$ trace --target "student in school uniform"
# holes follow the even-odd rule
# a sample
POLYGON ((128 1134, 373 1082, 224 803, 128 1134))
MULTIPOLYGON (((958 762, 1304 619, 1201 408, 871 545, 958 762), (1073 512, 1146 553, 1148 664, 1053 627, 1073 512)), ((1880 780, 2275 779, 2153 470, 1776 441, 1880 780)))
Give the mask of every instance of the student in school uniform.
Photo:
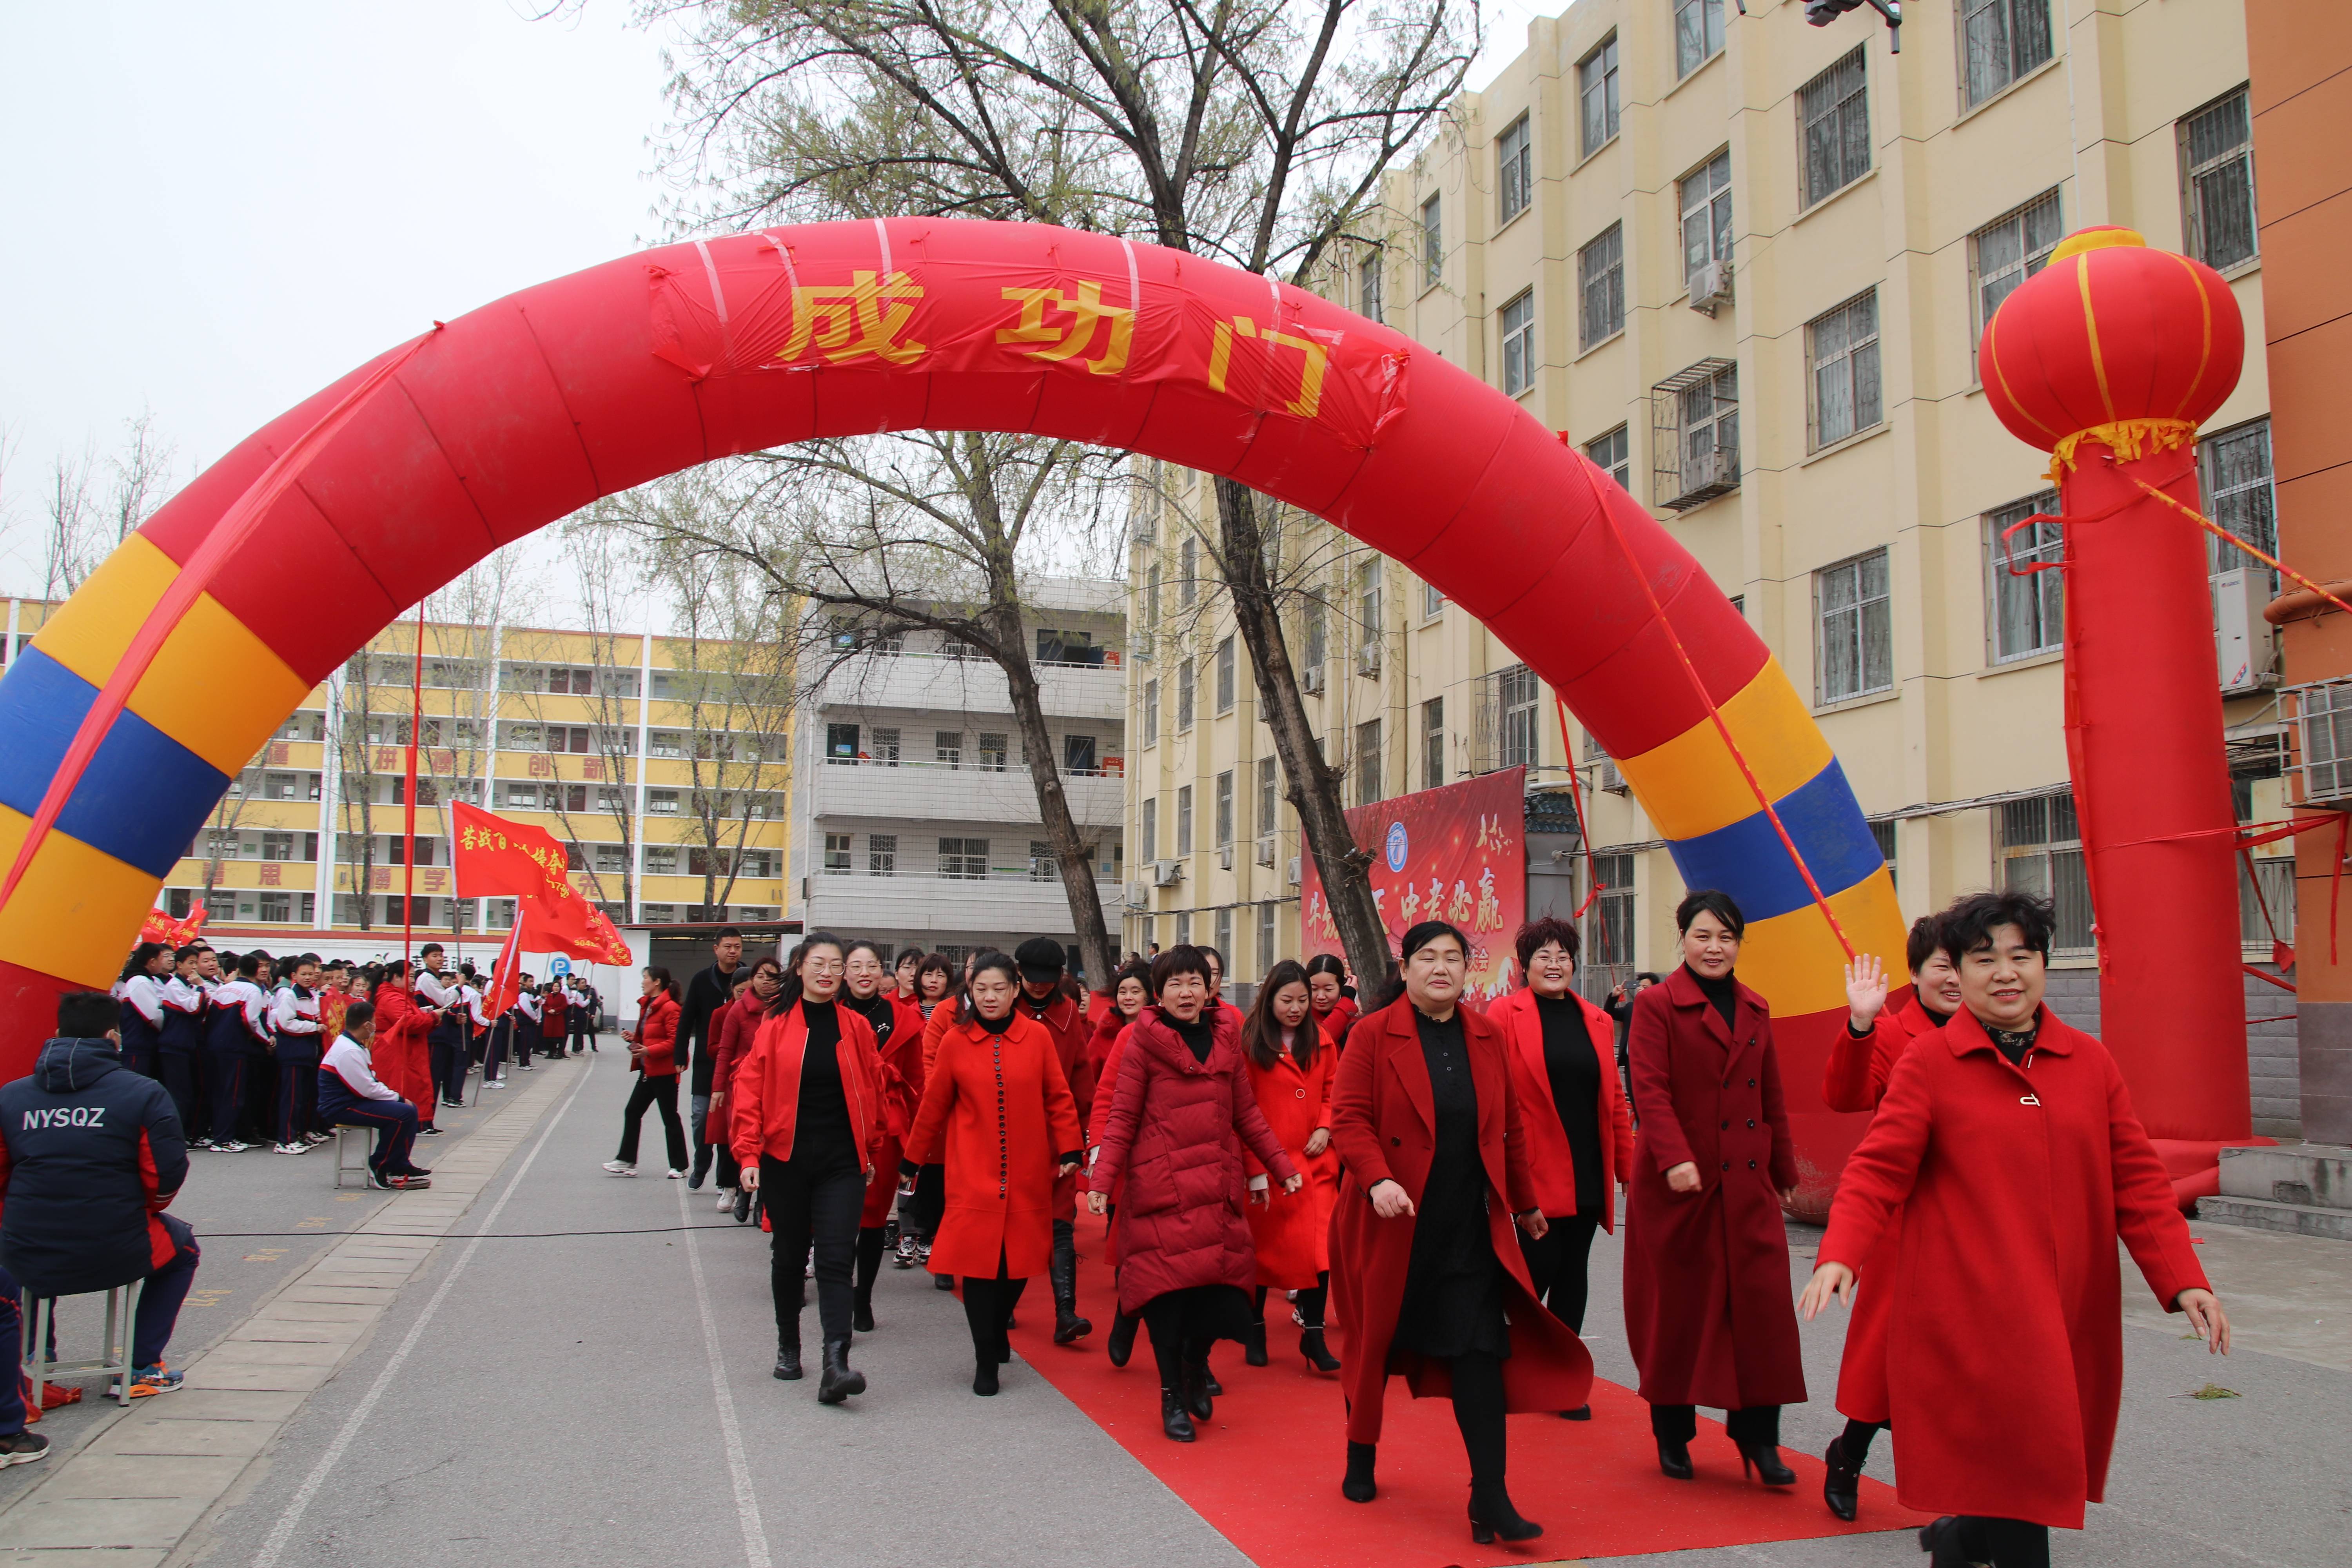
POLYGON ((369 1163, 369 1185, 384 1190, 405 1191, 430 1187, 430 1171, 414 1164, 411 1152, 418 1131, 418 1109, 376 1078, 369 1054, 376 1034, 375 1011, 371 1004, 354 1001, 348 1005, 341 1033, 327 1048, 319 1071, 320 1105, 323 1124, 373 1127, 378 1134, 369 1163))

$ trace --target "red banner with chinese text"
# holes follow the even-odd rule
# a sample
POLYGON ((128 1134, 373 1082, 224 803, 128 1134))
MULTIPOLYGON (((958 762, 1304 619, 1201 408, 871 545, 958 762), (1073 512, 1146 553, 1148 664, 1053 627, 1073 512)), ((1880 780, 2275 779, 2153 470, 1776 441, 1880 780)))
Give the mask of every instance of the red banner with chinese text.
MULTIPOLYGON (((1467 996, 1480 1005, 1507 994, 1513 983, 1512 938, 1526 918, 1526 870, 1524 843, 1524 767, 1517 767, 1353 809, 1346 815, 1355 843, 1371 856, 1370 882, 1391 954, 1404 931, 1424 920, 1444 920, 1460 929, 1471 943, 1467 996)), ((1343 952, 1312 856, 1302 866, 1301 906, 1306 955, 1343 952)))
POLYGON ((567 879, 568 854, 563 846, 543 829, 509 820, 461 801, 451 804, 453 828, 453 863, 459 897, 467 899, 492 895, 557 899, 573 896, 567 879))

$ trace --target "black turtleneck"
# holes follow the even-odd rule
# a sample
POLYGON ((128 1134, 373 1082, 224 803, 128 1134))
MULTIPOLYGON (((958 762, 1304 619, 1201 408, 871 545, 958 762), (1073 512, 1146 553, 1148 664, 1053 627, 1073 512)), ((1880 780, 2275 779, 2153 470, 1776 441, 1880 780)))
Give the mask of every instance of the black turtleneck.
POLYGON ((849 1006, 866 1020, 876 1034, 877 1047, 887 1044, 896 1022, 896 1012, 888 997, 878 992, 863 998, 845 994, 845 999, 849 1006))
POLYGON ((1996 1049, 2013 1065, 2018 1065, 2032 1047, 2038 1035, 2038 1016, 2034 1026, 2020 1031, 2008 1031, 1998 1028, 1979 1019, 1979 1023, 1996 1049))
POLYGON ((1002 1035, 1007 1032, 1017 1016, 1015 1012, 1010 1010, 1001 1017, 992 1019, 984 1016, 978 1015, 976 1008, 974 1021, 986 1032, 996 1035, 1002 1035))
POLYGON ((1693 970, 1688 971, 1707 1001, 1721 1016, 1727 1032, 1734 1027, 1737 1001, 1737 984, 1733 973, 1727 973, 1719 978, 1711 978, 1693 970))
POLYGON ((799 1004, 807 1029, 796 1112, 792 1163, 808 1171, 830 1171, 845 1165, 856 1169, 862 1163, 851 1126, 838 1058, 841 1026, 836 1004, 804 999, 799 1004))
POLYGON ((1163 1009, 1160 1014, 1163 1019, 1187 1047, 1198 1062, 1205 1064, 1213 1047, 1214 1037, 1213 1024, 1206 1011, 1191 1022, 1181 1020, 1163 1009))

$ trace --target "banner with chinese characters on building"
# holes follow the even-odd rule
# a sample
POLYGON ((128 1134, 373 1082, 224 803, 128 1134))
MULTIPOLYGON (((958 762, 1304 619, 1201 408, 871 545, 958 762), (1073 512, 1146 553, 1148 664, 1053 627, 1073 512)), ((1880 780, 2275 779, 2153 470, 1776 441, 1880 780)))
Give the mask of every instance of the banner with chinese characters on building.
MULTIPOLYGON (((1353 809, 1346 815, 1355 843, 1371 856, 1370 884, 1392 954, 1405 931, 1423 920, 1444 920, 1459 928, 1471 942, 1467 995, 1479 1005, 1504 995, 1513 984, 1512 939, 1526 917, 1526 872, 1523 826, 1525 767, 1517 767, 1353 809)), ((1305 856, 1302 867, 1301 904, 1305 955, 1343 952, 1312 856, 1305 856)), ((1378 977, 1359 976, 1365 988, 1378 977)))

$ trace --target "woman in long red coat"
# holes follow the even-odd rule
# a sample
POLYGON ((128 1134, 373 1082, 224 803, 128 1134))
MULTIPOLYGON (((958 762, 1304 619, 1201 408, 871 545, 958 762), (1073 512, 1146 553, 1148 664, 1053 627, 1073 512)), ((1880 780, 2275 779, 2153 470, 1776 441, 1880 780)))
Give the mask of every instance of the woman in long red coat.
POLYGON ((1011 1357, 1006 1327, 1029 1279, 1046 1270, 1051 1258, 1054 1183, 1080 1163, 1082 1131, 1053 1042, 1040 1025, 1019 1016, 1013 1002, 1021 982, 1013 958, 992 951, 974 962, 956 1020, 940 1033, 899 1170, 904 1176, 930 1163, 944 1167, 944 1206, 929 1252, 929 1268, 940 1278, 960 1277, 975 1358, 974 1394, 992 1396, 999 1391, 999 1366, 1011 1357))
POLYGON ((1249 1090, 1233 1010, 1214 1003, 1205 954, 1181 943, 1153 960, 1154 1003, 1133 1023, 1090 1180, 1089 1208, 1101 1215, 1115 1190, 1120 1194, 1118 1305, 1149 1328, 1160 1373, 1163 1433, 1175 1441, 1191 1441, 1213 1411, 1206 1358, 1215 1339, 1244 1337, 1256 1268, 1246 1212, 1247 1179, 1242 1152, 1245 1143, 1289 1195, 1302 1182, 1249 1090))
MULTIPOLYGON (((1089 1163, 1098 1146, 1133 1022, 1149 1004, 1150 964, 1134 959, 1117 971, 1110 994, 1097 994, 1087 1053, 1096 1089, 1088 1112, 1087 1143, 1089 1163)), ((1113 1366, 1122 1368, 1129 1363, 1140 1320, 1117 1309, 1115 1289, 1113 1322, 1106 1342, 1107 1354, 1113 1366)), ((1112 1192, 1106 1202, 1109 1221, 1106 1227, 1104 1262, 1115 1271, 1119 1261, 1117 1214, 1119 1194, 1112 1192)))
MULTIPOLYGON (((1906 944, 1906 962, 1915 984, 1915 994, 1899 1008, 1886 1007, 1887 979, 1875 955, 1861 955, 1848 963, 1849 1026, 1832 1045, 1823 1079, 1823 1101, 1836 1112, 1874 1111, 1883 1097, 1894 1066, 1912 1042, 1942 1029, 1961 1006, 1957 971, 1940 947, 1940 915, 1927 915, 1913 923, 1906 944)), ((1885 1366, 1886 1333, 1891 1313, 1892 1289, 1874 1288, 1858 1291, 1843 1349, 1835 1406, 1849 1420, 1824 1453, 1823 1501, 1834 1515, 1850 1522, 1858 1516, 1860 1476, 1874 1436, 1890 1424, 1885 1366)), ((1891 1259, 1899 1256, 1902 1215, 1898 1206, 1880 1237, 1877 1255, 1891 1259)))
POLYGON ((1802 1308, 1809 1319, 1834 1294, 1850 1300, 1863 1259, 1889 1277, 1893 1300, 1886 1363, 1901 1501, 1941 1517, 1921 1535, 1937 1568, 1989 1561, 1999 1568, 2045 1568, 2050 1528, 2082 1529, 2085 1501, 2102 1500, 2122 1388, 2119 1239, 2166 1310, 2182 1310, 2213 1352, 2226 1352, 2230 1328, 2198 1262, 2168 1182, 2107 1048, 2042 1008, 2053 920, 2048 904, 2014 892, 1975 894, 1945 913, 1941 943, 1958 969, 1963 1007, 1948 1026, 1900 1057, 1869 1130, 1844 1170, 1802 1308), (1898 1257, 1885 1259, 1881 1234, 1898 1205, 1906 1214, 1898 1257))
POLYGON ((1768 1006, 1734 977, 1745 921, 1728 894, 1696 889, 1676 909, 1684 963, 1634 1003, 1629 1042, 1630 1075, 1639 1131, 1628 1189, 1623 1291, 1629 1349, 1641 1373, 1640 1393, 1650 1405, 1661 1469, 1674 1479, 1691 1479, 1696 1405, 1724 1408, 1727 1431, 1744 1460, 1769 1486, 1795 1483, 1778 1453, 1780 1408, 1806 1399, 1780 1202, 1795 1185, 1797 1175, 1768 1006))
POLYGON ((440 1095, 433 1091, 427 1064, 430 1018, 415 1006, 410 994, 413 981, 405 960, 394 960, 385 966, 384 976, 373 992, 377 1034, 371 1051, 371 1066, 380 1081, 416 1107, 420 1117, 419 1134, 438 1133, 432 1118, 440 1095))
MULTIPOLYGON (((731 1142, 730 1098, 735 1074, 753 1045, 759 1029, 782 986, 782 963, 772 951, 736 973, 740 976, 733 999, 715 1012, 706 1026, 707 1036, 715 1042, 709 1107, 704 1124, 706 1140, 717 1144, 731 1142)), ((732 1212, 739 1225, 749 1220, 755 1194, 738 1185, 732 1192, 721 1190, 717 1205, 719 1212, 732 1212)))
MULTIPOLYGON (((1580 1333, 1587 1308, 1589 1250, 1597 1229, 1614 1230, 1616 1189, 1633 1167, 1633 1127, 1614 1066, 1614 1026, 1605 1012, 1572 991, 1580 939, 1573 923, 1548 916, 1520 927, 1514 943, 1525 985, 1490 1005, 1485 1016, 1502 1031, 1510 1047, 1511 1081, 1528 1133, 1535 1190, 1549 1227, 1540 1239, 1521 1232, 1519 1241, 1536 1291, 1554 1315, 1580 1333)), ((1561 1412, 1569 1419, 1590 1419, 1587 1405, 1561 1412)))
POLYGON ((1360 1010, 1355 1000, 1345 994, 1346 967, 1337 955, 1323 953, 1308 958, 1304 966, 1308 978, 1312 1010, 1318 1027, 1336 1050, 1343 1049, 1360 1010))
POLYGON ((1335 1078, 1332 1127, 1344 1173, 1331 1226, 1332 1314, 1345 1341, 1348 1459, 1342 1495, 1363 1503, 1378 1495, 1374 1471, 1388 1376, 1402 1373, 1415 1397, 1449 1393, 1471 1466, 1470 1522, 1475 1542, 1528 1540, 1542 1528, 1518 1515, 1507 1492, 1506 1412, 1571 1408, 1588 1400, 1592 1362, 1575 1332, 1539 1306, 1513 1231, 1515 1225, 1539 1238, 1548 1227, 1535 1194, 1528 1146, 1500 1031, 1462 1005, 1468 943, 1453 925, 1428 921, 1402 936, 1400 998, 1358 1020, 1335 1078))
POLYGON ((887 1220, 899 1186, 898 1165, 921 1092, 922 1014, 913 1002, 882 991, 886 973, 877 945, 859 939, 850 942, 845 954, 844 1004, 865 1018, 876 1036, 881 1070, 880 1093, 884 1124, 883 1140, 865 1196, 858 1234, 853 1316, 856 1331, 870 1331, 876 1327, 872 1307, 873 1290, 886 1247, 887 1220))
POLYGON ((1296 1194, 1274 1196, 1263 1164, 1252 1153, 1244 1161, 1252 1189, 1248 1215, 1257 1263, 1253 1320, 1245 1343, 1248 1364, 1267 1365, 1265 1315, 1269 1289, 1295 1291, 1302 1354, 1318 1372, 1337 1372, 1340 1366, 1326 1345, 1329 1220, 1336 1198, 1339 1161, 1330 1150, 1330 1084, 1338 1055, 1313 1019, 1306 970, 1297 961, 1282 960, 1266 973, 1244 1024, 1241 1039, 1248 1078, 1261 1111, 1305 1183, 1296 1194))

